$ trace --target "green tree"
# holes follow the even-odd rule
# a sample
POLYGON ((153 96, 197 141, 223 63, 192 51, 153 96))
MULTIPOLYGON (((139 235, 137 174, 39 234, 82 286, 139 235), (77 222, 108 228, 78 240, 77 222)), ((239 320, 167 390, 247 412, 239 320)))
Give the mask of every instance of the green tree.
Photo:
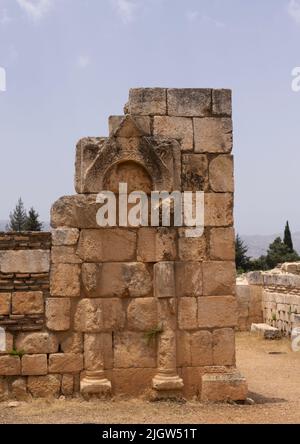
POLYGON ((285 227, 284 236, 284 244, 288 247, 290 252, 294 252, 294 250, 292 238, 290 229, 289 224, 288 220, 285 227))
POLYGON ((40 222, 39 218, 39 214, 35 211, 33 207, 31 207, 28 213, 28 214, 25 227, 26 231, 41 231, 43 226, 42 222, 40 222))
POLYGON ((26 228, 27 218, 26 210, 25 210, 23 202, 21 198, 19 198, 18 203, 17 203, 15 208, 11 214, 10 212, 9 218, 9 222, 7 226, 7 231, 13 231, 18 232, 25 231, 26 228))
POLYGON ((278 237, 269 246, 268 253, 267 251, 266 261, 269 268, 274 268, 279 264, 285 262, 292 262, 299 261, 300 259, 299 255, 294 251, 290 251, 290 248, 282 241, 280 237, 278 237))
POLYGON ((249 270, 250 263, 250 259, 247 255, 248 248, 238 234, 237 234, 235 243, 236 263, 236 267, 238 271, 240 271, 244 272, 249 270))

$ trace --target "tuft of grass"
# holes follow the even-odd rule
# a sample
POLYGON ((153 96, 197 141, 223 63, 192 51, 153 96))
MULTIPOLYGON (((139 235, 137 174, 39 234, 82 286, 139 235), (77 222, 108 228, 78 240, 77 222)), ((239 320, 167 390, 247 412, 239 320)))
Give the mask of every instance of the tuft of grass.
POLYGON ((272 316, 272 321, 277 321, 277 317, 275 313, 273 313, 272 316))
POLYGON ((18 350, 14 349, 10 351, 9 354, 11 356, 16 356, 22 358, 22 357, 25 353, 25 351, 23 350, 18 350))
POLYGON ((157 336, 163 332, 163 328, 162 325, 158 325, 145 333, 145 338, 148 346, 149 345, 150 345, 156 340, 157 336))

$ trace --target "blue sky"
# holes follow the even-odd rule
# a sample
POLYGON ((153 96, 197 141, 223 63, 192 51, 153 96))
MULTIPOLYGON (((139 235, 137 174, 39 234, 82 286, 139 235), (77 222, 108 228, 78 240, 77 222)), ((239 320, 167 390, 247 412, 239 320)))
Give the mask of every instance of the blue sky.
POLYGON ((263 234, 281 231, 287 218, 293 230, 300 230, 300 208, 298 196, 300 188, 300 93, 292 92, 292 69, 300 64, 300 0, 127 0, 0 0, 0 66, 5 68, 7 73, 7 91, 0 94, 0 219, 5 219, 21 194, 27 208, 32 205, 37 208, 44 220, 48 220, 50 206, 59 196, 74 193, 73 182, 75 146, 78 139, 85 136, 106 136, 108 115, 121 113, 130 87, 143 86, 187 87, 224 87, 233 89, 234 104, 236 200, 235 216, 237 230, 244 234, 263 234))

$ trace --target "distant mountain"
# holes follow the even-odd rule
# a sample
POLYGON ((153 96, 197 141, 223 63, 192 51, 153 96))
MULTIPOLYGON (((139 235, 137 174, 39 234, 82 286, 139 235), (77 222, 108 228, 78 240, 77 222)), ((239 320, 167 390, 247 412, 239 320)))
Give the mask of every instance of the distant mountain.
MULTIPOLYGON (((275 234, 271 235, 241 235, 241 237, 245 243, 248 247, 248 252, 247 254, 253 258, 257 258, 267 253, 268 246, 274 241, 276 237, 280 236, 282 239, 282 234, 275 234)), ((296 232, 292 234, 292 236, 294 245, 294 249, 300 254, 300 232, 296 232)))
MULTIPOLYGON (((0 232, 3 231, 7 230, 6 229, 7 223, 8 225, 8 220, 0 220, 0 232)), ((43 222, 43 231, 50 231, 50 223, 48 222, 43 222)))

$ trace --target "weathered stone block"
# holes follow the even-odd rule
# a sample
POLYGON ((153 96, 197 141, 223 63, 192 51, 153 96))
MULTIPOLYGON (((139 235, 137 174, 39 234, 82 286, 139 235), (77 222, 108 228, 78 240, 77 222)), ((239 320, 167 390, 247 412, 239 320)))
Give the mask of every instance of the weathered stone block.
POLYGON ((203 293, 205 296, 214 295, 212 296, 223 295, 235 294, 236 274, 235 263, 226 261, 218 262, 203 262, 203 293))
POLYGON ((201 328, 226 327, 235 327, 237 323, 237 305, 236 298, 231 296, 210 296, 208 297, 202 297, 198 298, 198 326, 201 328))
POLYGON ((235 236, 233 228, 213 228, 210 232, 210 256, 211 260, 234 261, 235 259, 235 236))
POLYGON ((11 394, 14 399, 18 401, 25 402, 29 400, 29 395, 27 391, 27 387, 26 380, 25 378, 19 378, 12 382, 11 387, 11 394))
POLYGON ((128 394, 133 397, 138 397, 144 395, 151 386, 152 380, 155 374, 156 370, 155 368, 123 368, 119 369, 115 368, 112 374, 112 384, 114 391, 115 395, 124 395, 128 396, 128 394))
POLYGON ((96 217, 97 212, 100 206, 100 204, 96 202, 96 194, 91 194, 87 195, 81 194, 71 196, 63 196, 54 203, 51 209, 51 226, 54 228, 66 227, 75 228, 100 228, 97 224, 96 217))
POLYGON ((232 91, 228 89, 213 89, 212 92, 212 101, 213 115, 224 116, 228 116, 230 117, 232 113, 232 91))
POLYGON ((50 278, 50 290, 52 296, 67 297, 80 297, 80 266, 77 264, 54 264, 51 269, 50 278))
POLYGON ((132 261, 136 260, 136 233, 134 230, 126 229, 105 229, 101 230, 82 230, 80 237, 78 251, 79 256, 86 262, 113 262, 132 261))
POLYGON ((166 89, 162 88, 134 88, 130 89, 129 96, 129 113, 132 115, 166 115, 167 105, 166 89))
POLYGON ((181 117, 171 117, 165 116, 159 117, 154 117, 154 135, 159 136, 166 137, 182 141, 181 142, 181 147, 183 151, 193 151, 194 142, 193 123, 191 118, 181 117))
POLYGON ((214 192, 234 192, 233 162, 233 156, 229 155, 219 155, 210 162, 209 169, 209 180, 211 188, 214 192))
POLYGON ((8 250, 6 251, 0 251, 0 272, 5 273, 44 273, 49 271, 50 265, 50 252, 46 250, 8 250))
MULTIPOLYGON (((135 123, 142 133, 149 135, 151 134, 151 121, 149 116, 133 116, 135 117, 131 117, 135 123)), ((112 136, 114 135, 115 131, 119 129, 120 125, 124 120, 125 116, 124 115, 122 116, 110 116, 109 119, 109 135, 112 136)), ((118 134, 118 137, 131 137, 129 136, 131 135, 126 132, 124 133, 118 134)))
POLYGON ((205 234, 197 237, 186 237, 187 230, 184 228, 179 228, 178 231, 179 236, 178 243, 178 255, 180 261, 202 261, 207 259, 207 240, 205 234))
POLYGON ((12 294, 12 313, 17 315, 36 314, 40 314, 44 313, 44 302, 43 293, 40 291, 27 291, 25 292, 17 292, 12 294))
POLYGON ((235 365, 235 334, 233 329, 226 328, 222 329, 213 331, 213 361, 214 365, 228 365, 232 366, 235 365))
POLYGON ((156 327, 158 323, 157 314, 157 304, 155 298, 139 298, 131 301, 128 306, 127 313, 127 326, 129 330, 148 331, 156 327))
POLYGON ((82 263, 82 259, 78 256, 75 246, 53 246, 51 250, 51 260, 52 264, 78 264, 82 263))
POLYGON ((54 298, 50 298, 46 300, 46 324, 49 330, 58 331, 67 331, 70 327, 70 314, 71 304, 70 299, 54 298))
POLYGON ((248 390, 247 384, 245 378, 241 376, 237 371, 233 373, 225 373, 217 374, 219 373, 205 374, 202 377, 202 383, 201 400, 205 402, 222 402, 231 400, 232 401, 241 401, 245 400, 247 396, 248 390))
POLYGON ((0 376, 11 376, 20 375, 21 371, 20 358, 17 356, 10 356, 6 355, 4 356, 0 356, 0 376))
POLYGON ((168 114, 171 116, 184 116, 191 117, 198 116, 200 117, 210 115, 211 111, 211 89, 191 89, 185 88, 183 89, 168 89, 167 93, 168 105, 168 114))
POLYGON ((175 262, 176 292, 177 296, 182 297, 202 296, 203 290, 202 286, 203 284, 202 267, 202 263, 198 262, 175 262))
POLYGON ((184 154, 182 157, 182 187, 183 191, 208 191, 208 161, 206 155, 196 154, 184 154))
POLYGON ((79 237, 79 230, 76 228, 60 228, 56 229, 52 229, 52 245, 55 246, 73 246, 77 244, 79 237))
POLYGON ((83 351, 83 338, 81 333, 76 332, 72 332, 72 333, 66 335, 61 342, 61 350, 65 353, 82 353, 83 351))
POLYGON ((197 318, 197 299, 192 297, 187 297, 179 299, 178 304, 178 324, 179 328, 185 330, 189 330, 196 329, 198 325, 197 318))
POLYGON ((194 118, 194 133, 195 153, 230 153, 232 149, 233 142, 232 141, 232 120, 229 118, 194 118))
POLYGON ((33 333, 21 333, 17 336, 16 341, 16 349, 24 351, 27 355, 30 354, 40 354, 57 353, 59 345, 57 337, 53 334, 46 332, 37 332, 33 333))
POLYGON ((29 376, 27 386, 29 391, 34 398, 49 398, 58 397, 60 392, 61 382, 61 375, 47 375, 45 376, 29 376))
POLYGON ((176 294, 175 285, 175 279, 174 262, 160 262, 154 265, 154 294, 156 298, 174 298, 176 294))
POLYGON ((125 323, 125 313, 123 309, 122 302, 120 299, 82 299, 78 304, 75 314, 75 330, 88 333, 95 333, 116 330, 123 328, 125 323))
POLYGON ((162 227, 156 228, 144 227, 146 228, 140 228, 138 232, 138 238, 137 255, 138 261, 145 262, 151 262, 151 263, 163 261, 171 261, 176 259, 176 231, 171 229, 162 227))
POLYGON ((7 378, 3 377, 0 377, 0 402, 3 402, 8 400, 9 396, 8 385, 7 378))
POLYGON ((73 373, 80 372, 83 368, 83 354, 65 353, 59 353, 57 354, 51 354, 49 357, 49 373, 73 373))
POLYGON ((144 333, 128 332, 123 332, 115 335, 114 365, 115 368, 136 368, 134 367, 149 368, 156 367, 156 351, 154 345, 148 345, 144 333))
POLYGON ((0 315, 7 315, 10 313, 11 299, 11 293, 0 293, 0 315))
POLYGON ((205 211, 204 218, 206 227, 210 226, 214 227, 225 226, 233 226, 233 195, 230 193, 206 193, 204 197, 205 207, 205 211))
POLYGON ((25 355, 23 356, 21 361, 22 369, 22 375, 28 376, 29 375, 46 375, 47 373, 47 355, 45 354, 38 354, 34 355, 25 355))
POLYGON ((74 388, 74 376, 70 374, 67 374, 62 376, 61 387, 62 394, 65 396, 70 396, 73 394, 74 388))
POLYGON ((199 331, 191 334, 190 338, 191 356, 191 366, 207 366, 213 364, 213 353, 212 334, 208 331, 199 331))
POLYGON ((113 368, 113 345, 112 341, 113 333, 100 333, 92 334, 86 333, 84 336, 84 369, 91 371, 99 371, 113 368))

